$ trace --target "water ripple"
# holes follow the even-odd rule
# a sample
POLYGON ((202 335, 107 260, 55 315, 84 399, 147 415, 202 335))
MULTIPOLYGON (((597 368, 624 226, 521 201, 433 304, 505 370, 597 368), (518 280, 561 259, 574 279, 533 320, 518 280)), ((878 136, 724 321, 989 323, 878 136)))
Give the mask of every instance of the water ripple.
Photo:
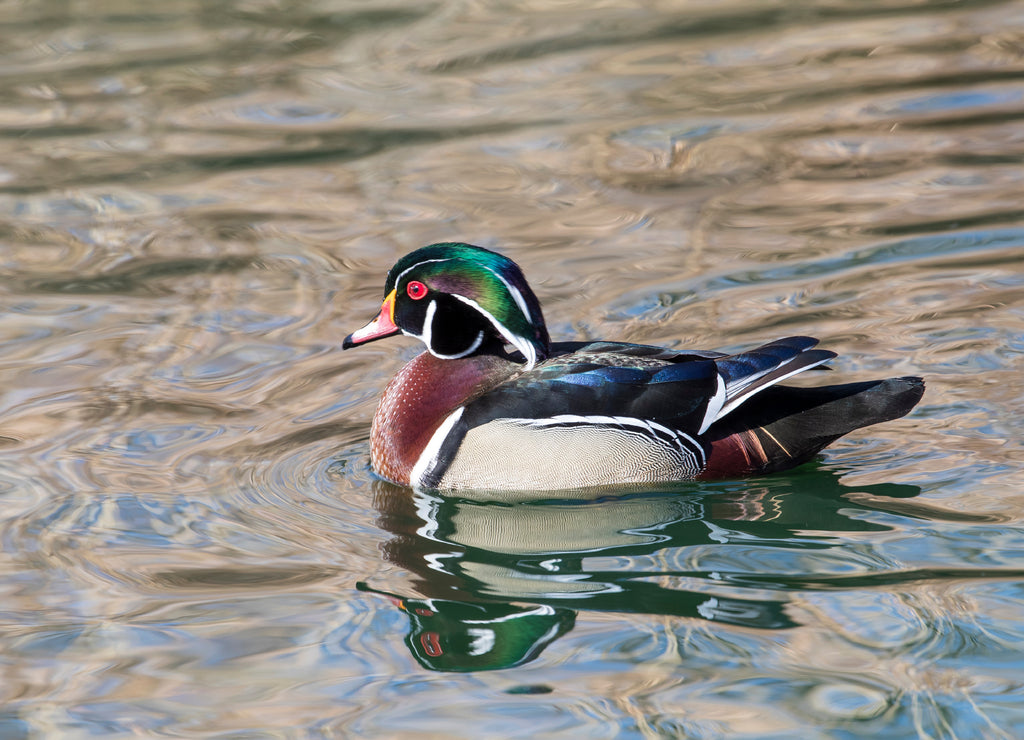
POLYGON ((739 1, 685 7, 445 1, 368 7, 261 2, 203 7, 177 0, 142 10, 41 0, 0 5, 0 272, 0 607, 6 663, 0 735, 219 736, 466 734, 780 737, 1008 737, 1019 723, 1021 635, 1021 331, 1024 6, 1015 1, 762 4, 739 1), (929 391, 910 417, 844 437, 811 466, 777 478, 674 489, 583 505, 516 508, 440 499, 427 504, 371 475, 367 442, 376 394, 415 349, 398 338, 341 354, 340 339, 378 311, 385 271, 411 247, 457 238, 503 250, 524 266, 557 338, 591 337, 726 349, 808 332, 838 352, 834 381, 924 373, 929 391), (480 653, 487 632, 521 639, 486 672, 462 673, 415 650, 447 648, 452 634, 480 653), (476 620, 460 634, 459 608, 476 620))

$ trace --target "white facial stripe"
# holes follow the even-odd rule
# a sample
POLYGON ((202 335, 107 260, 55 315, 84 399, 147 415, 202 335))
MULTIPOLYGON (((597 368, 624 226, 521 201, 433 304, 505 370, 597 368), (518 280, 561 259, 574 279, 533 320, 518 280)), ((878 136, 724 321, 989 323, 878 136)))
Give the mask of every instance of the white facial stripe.
POLYGON ((459 407, 445 419, 431 437, 413 468, 410 475, 410 485, 415 486, 421 485, 423 476, 436 465, 437 457, 444 442, 453 427, 461 417, 465 407, 459 407))
POLYGON ((519 290, 508 282, 504 277, 495 271, 489 268, 485 268, 492 272, 504 285, 511 294, 517 305, 530 323, 533 323, 533 319, 523 296, 519 290))
POLYGON ((520 335, 513 334, 491 314, 474 301, 462 295, 451 294, 456 298, 470 306, 484 316, 507 341, 521 351, 527 359, 526 370, 532 369, 536 363, 537 359, 536 350, 533 344, 520 335))
POLYGON ((439 259, 433 259, 423 260, 418 262, 402 271, 395 279, 395 287, 397 287, 406 273, 424 264, 450 261, 454 258, 443 258, 439 259))
MULTIPOLYGON (((528 321, 533 322, 533 318, 524 297, 520 291, 506 280, 500 273, 485 265, 478 265, 490 272, 498 278, 506 288, 528 321)), ((395 283, 396 287, 407 272, 423 264, 444 262, 452 260, 456 258, 441 258, 421 261, 403 271, 396 279, 395 283)))
MULTIPOLYGON (((484 265, 480 265, 498 278, 512 296, 517 305, 531 324, 534 320, 525 299, 520 290, 507 281, 500 273, 484 265)), ((435 259, 422 260, 409 267, 404 270, 396 277, 395 286, 397 287, 405 275, 412 270, 424 264, 445 262, 454 260, 456 258, 439 258, 435 259)), ((458 298, 462 298, 468 301, 472 300, 456 294, 452 294, 458 298)))

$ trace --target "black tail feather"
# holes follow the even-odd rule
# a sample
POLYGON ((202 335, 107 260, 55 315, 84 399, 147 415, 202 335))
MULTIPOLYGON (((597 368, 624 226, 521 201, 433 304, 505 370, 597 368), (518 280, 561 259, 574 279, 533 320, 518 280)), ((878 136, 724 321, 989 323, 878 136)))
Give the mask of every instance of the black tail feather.
POLYGON ((776 472, 801 464, 838 438, 856 429, 902 417, 918 403, 925 389, 924 381, 917 377, 901 377, 857 383, 807 388, 776 386, 762 390, 737 411, 711 426, 706 437, 712 444, 712 458, 709 462, 709 474, 748 475, 776 472), (756 436, 757 443, 751 444, 751 435, 756 436), (714 459, 716 450, 720 450, 718 461, 714 459), (728 472, 729 467, 742 468, 746 468, 728 472), (760 450, 753 454, 759 442, 760 450))

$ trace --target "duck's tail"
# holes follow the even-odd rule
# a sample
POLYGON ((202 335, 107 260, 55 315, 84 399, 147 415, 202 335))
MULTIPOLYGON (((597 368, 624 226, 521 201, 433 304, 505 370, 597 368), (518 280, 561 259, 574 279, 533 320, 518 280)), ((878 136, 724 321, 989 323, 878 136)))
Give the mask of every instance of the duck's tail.
POLYGON ((731 478, 771 473, 791 468, 808 460, 830 443, 853 430, 904 416, 916 405, 923 395, 925 384, 920 377, 902 377, 858 383, 808 388, 776 386, 763 390, 738 409, 710 427, 704 437, 710 448, 707 464, 699 479, 731 478))

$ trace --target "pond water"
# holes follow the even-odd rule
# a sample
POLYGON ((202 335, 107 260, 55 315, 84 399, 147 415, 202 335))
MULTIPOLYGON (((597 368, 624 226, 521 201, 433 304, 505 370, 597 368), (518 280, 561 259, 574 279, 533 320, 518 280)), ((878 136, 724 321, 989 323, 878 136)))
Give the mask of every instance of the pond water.
POLYGON ((12 0, 0 3, 0 657, 0 738, 171 737, 1017 738, 1024 731, 1024 3, 875 0, 579 2, 372 2, 12 0), (927 395, 909 417, 851 434, 796 471, 756 480, 670 486, 578 504, 495 505, 412 493, 377 480, 368 468, 369 425, 379 391, 419 347, 401 338, 341 353, 341 340, 377 311, 387 268, 411 248, 453 239, 499 249, 524 266, 557 339, 601 338, 734 351, 790 334, 811 334, 835 352, 835 383, 914 374, 926 377, 927 395))

